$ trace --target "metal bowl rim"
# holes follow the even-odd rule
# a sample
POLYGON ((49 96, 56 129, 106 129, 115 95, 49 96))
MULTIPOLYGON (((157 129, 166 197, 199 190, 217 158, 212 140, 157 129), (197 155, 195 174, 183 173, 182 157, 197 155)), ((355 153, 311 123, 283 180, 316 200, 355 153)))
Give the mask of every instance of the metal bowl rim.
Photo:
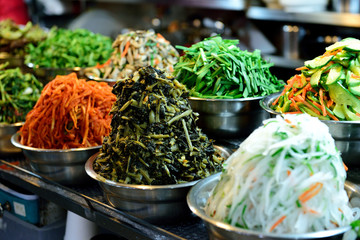
MULTIPOLYGON (((281 94, 281 92, 277 92, 266 96, 262 99, 261 99, 259 103, 262 108, 266 111, 272 114, 279 115, 284 115, 284 113, 277 112, 272 109, 266 104, 265 103, 269 98, 274 97, 280 94, 281 94)), ((327 120, 319 120, 321 121, 326 123, 326 122, 330 123, 343 124, 360 124, 360 121, 345 121, 327 120)), ((273 102, 268 101, 270 105, 273 102)))
POLYGON ((42 67, 38 65, 36 65, 32 63, 26 63, 25 65, 30 68, 32 69, 41 70, 51 71, 64 70, 74 72, 78 72, 85 69, 86 68, 88 67, 72 67, 64 68, 48 67, 42 67))
POLYGON ((296 233, 291 234, 289 233, 285 234, 265 233, 257 231, 252 230, 248 230, 233 226, 224 222, 218 221, 205 214, 204 210, 200 206, 196 204, 196 198, 201 194, 195 195, 195 192, 201 191, 202 188, 213 181, 218 181, 220 177, 221 173, 218 173, 201 180, 191 188, 187 195, 187 203, 191 211, 196 215, 206 222, 221 229, 241 234, 261 236, 261 238, 268 238, 289 239, 309 239, 330 237, 337 233, 337 234, 341 234, 345 232, 351 228, 350 226, 327 230, 315 232, 303 233, 296 234, 296 233))
POLYGON ((265 98, 266 96, 255 97, 241 98, 226 99, 210 98, 204 98, 189 96, 188 100, 199 101, 216 102, 237 102, 254 101, 259 100, 265 98))
POLYGON ((115 83, 119 80, 121 79, 116 80, 118 79, 109 78, 105 78, 95 77, 91 75, 85 73, 84 75, 90 80, 95 81, 104 82, 111 83, 115 83))
POLYGON ((3 127, 19 127, 23 125, 25 123, 23 122, 9 123, 4 122, 0 122, 0 128, 3 127))
POLYGON ((14 146, 19 148, 23 150, 26 150, 34 152, 43 153, 60 153, 77 152, 86 151, 96 149, 100 149, 102 145, 84 148, 79 148, 61 149, 44 149, 31 147, 21 144, 18 140, 20 136, 20 134, 18 133, 14 133, 11 138, 11 142, 14 146))
POLYGON ((99 152, 93 155, 86 161, 85 166, 85 170, 88 175, 92 178, 100 183, 108 185, 112 187, 122 188, 127 189, 134 189, 149 190, 149 191, 153 190, 172 189, 185 188, 190 187, 196 184, 199 180, 189 182, 185 183, 174 184, 162 185, 144 185, 128 184, 124 184, 112 181, 105 178, 96 173, 93 168, 93 163, 99 153, 99 152))

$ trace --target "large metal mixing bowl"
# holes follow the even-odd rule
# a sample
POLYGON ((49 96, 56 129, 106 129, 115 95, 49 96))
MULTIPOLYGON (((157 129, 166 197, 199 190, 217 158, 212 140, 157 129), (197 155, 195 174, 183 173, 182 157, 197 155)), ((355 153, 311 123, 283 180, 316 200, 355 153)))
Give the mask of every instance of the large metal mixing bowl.
POLYGON ((83 184, 91 180, 87 175, 84 169, 84 165, 89 158, 97 152, 102 146, 98 146, 86 148, 58 149, 43 149, 30 147, 20 144, 19 139, 19 134, 17 133, 11 137, 11 143, 22 150, 30 165, 33 171, 44 177, 59 183, 67 185, 78 185, 83 184))
MULTIPOLYGON (((205 213, 204 208, 208 198, 209 198, 212 190, 216 185, 220 179, 220 173, 214 175, 199 181, 198 183, 191 188, 187 196, 187 202, 191 211, 203 220, 208 229, 209 236, 211 240, 230 240, 234 239, 239 240, 275 240, 279 239, 286 240, 291 240, 319 239, 323 240, 340 239, 344 232, 350 230, 350 226, 343 227, 331 230, 300 234, 285 234, 263 233, 257 231, 247 230, 230 225, 224 222, 218 221, 212 218, 205 213)), ((355 198, 359 198, 359 192, 353 192, 356 190, 350 182, 345 183, 345 190, 349 193, 350 202, 353 197, 355 198)), ((359 203, 358 199, 356 201, 352 201, 359 203)), ((358 205, 352 207, 359 207, 358 205)))
MULTIPOLYGON (((360 161, 357 159, 360 155, 360 121, 344 121, 324 120, 320 120, 324 123, 329 127, 329 131, 335 141, 336 146, 341 153, 342 158, 345 164, 349 166, 360 166, 360 161)), ((281 113, 274 111, 271 107, 271 105, 274 101, 281 93, 275 93, 266 97, 260 101, 260 106, 273 116, 281 114, 281 113)))
POLYGON ((263 97, 230 99, 209 99, 190 97, 189 102, 194 112, 199 113, 199 119, 197 123, 200 128, 208 135, 216 139, 226 138, 227 139, 231 138, 238 139, 244 139, 249 136, 251 132, 262 124, 262 121, 270 117, 270 115, 260 107, 259 102, 263 97))
POLYGON ((4 123, 0 123, 0 156, 4 155, 17 154, 21 153, 21 149, 18 148, 11 144, 11 138, 20 128, 23 124, 24 123, 16 123, 10 124, 4 123))
MULTIPOLYGON (((105 197, 109 204, 125 212, 137 217, 153 223, 162 223, 172 221, 177 221, 181 218, 188 217, 191 212, 188 207, 186 201, 186 196, 189 190, 197 181, 179 184, 165 185, 145 185, 123 184, 106 179, 96 173, 93 169, 93 164, 98 154, 95 154, 86 162, 85 169, 89 176, 99 182, 100 185, 104 192, 105 197)), ((216 150, 221 151, 222 156, 226 158, 230 155, 230 150, 216 146, 216 150)))

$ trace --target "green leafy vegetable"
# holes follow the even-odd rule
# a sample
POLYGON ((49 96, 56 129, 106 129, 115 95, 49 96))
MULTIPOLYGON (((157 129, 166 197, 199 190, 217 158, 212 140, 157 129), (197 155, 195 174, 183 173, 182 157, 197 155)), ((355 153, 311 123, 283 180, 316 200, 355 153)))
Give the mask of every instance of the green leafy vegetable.
POLYGON ((241 98, 265 96, 278 91, 283 87, 282 82, 272 75, 269 69, 273 64, 265 61, 261 56, 259 49, 253 52, 243 51, 236 46, 239 42, 238 40, 223 39, 219 36, 215 36, 194 44, 190 47, 176 46, 179 49, 183 50, 184 54, 175 66, 174 75, 184 84, 190 89, 190 95, 203 98, 241 98))
POLYGON ((185 86, 172 77, 166 75, 161 71, 149 66, 135 72, 133 78, 128 78, 117 82, 114 87, 113 92, 118 97, 111 112, 113 116, 111 124, 112 129, 110 135, 104 139, 103 146, 94 164, 94 170, 103 177, 117 182, 131 184, 160 185, 188 182, 204 178, 213 173, 221 171, 221 165, 223 158, 216 152, 211 140, 207 138, 196 125, 197 115, 192 111, 187 99, 188 92, 185 86))
POLYGON ((108 37, 98 34, 93 33, 85 29, 79 29, 73 30, 53 28, 50 31, 47 39, 41 42, 36 46, 29 44, 26 49, 28 53, 25 58, 25 63, 31 63, 40 67, 64 68, 83 67, 89 67, 94 66, 98 63, 105 63, 109 58, 112 51, 112 40, 108 37))
POLYGON ((37 101, 40 95, 43 85, 31 74, 27 73, 23 74, 19 68, 11 69, 7 69, 3 70, 7 64, 2 64, 4 65, 0 65, 0 108, 1 112, 0 117, 0 123, 13 123, 20 122, 24 121, 26 115, 33 107, 37 101))

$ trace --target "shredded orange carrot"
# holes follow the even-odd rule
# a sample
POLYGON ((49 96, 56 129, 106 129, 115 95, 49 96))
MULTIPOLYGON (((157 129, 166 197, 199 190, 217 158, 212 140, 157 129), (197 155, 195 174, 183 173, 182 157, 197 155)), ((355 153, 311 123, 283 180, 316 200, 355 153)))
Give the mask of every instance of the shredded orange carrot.
POLYGON ((291 175, 291 171, 289 170, 287 170, 287 176, 290 176, 291 175))
POLYGON ((343 162, 344 167, 345 171, 348 171, 348 169, 347 165, 343 162))
POLYGON ((130 41, 127 41, 123 52, 121 54, 121 58, 124 58, 128 51, 130 45, 130 41))
POLYGON ((320 213, 312 209, 308 209, 307 211, 313 214, 318 214, 320 213))
POLYGON ((338 121, 340 120, 335 116, 332 114, 327 110, 327 115, 329 115, 333 120, 338 121))
POLYGON ((271 232, 272 231, 282 222, 283 222, 286 217, 285 215, 283 216, 275 222, 272 226, 269 231, 271 232))
POLYGON ((299 112, 301 112, 300 108, 298 106, 293 98, 289 99, 292 101, 291 107, 292 106, 299 112))
POLYGON ((299 200, 304 203, 305 202, 309 200, 315 196, 319 193, 323 186, 323 184, 319 182, 316 183, 311 185, 310 188, 303 193, 299 196, 299 200))
POLYGON ((326 110, 324 102, 324 101, 323 97, 324 99, 323 89, 320 88, 319 91, 319 96, 321 107, 322 112, 323 116, 326 116, 326 112, 327 114, 326 110))
POLYGON ((330 99, 328 100, 326 106, 327 104, 327 108, 329 108, 331 105, 332 107, 333 101, 334 100, 330 99))
POLYGON ((308 70, 309 68, 305 66, 301 66, 303 67, 299 67, 294 70, 300 71, 303 70, 308 70))
POLYGON ((20 142, 24 145, 38 148, 49 149, 63 149, 85 147, 102 145, 103 137, 109 134, 111 129, 110 125, 111 121, 111 116, 109 113, 117 97, 111 92, 112 88, 104 82, 86 81, 83 79, 78 79, 76 73, 72 73, 64 76, 58 76, 44 87, 39 99, 33 109, 27 114, 25 122, 20 131, 20 142))
POLYGON ((320 115, 320 113, 317 109, 307 102, 306 101, 302 96, 298 95, 295 97, 294 98, 295 100, 300 102, 307 106, 309 108, 316 113, 320 115))
POLYGON ((111 59, 108 59, 105 63, 101 64, 97 63, 95 67, 95 68, 99 68, 99 69, 104 67, 110 64, 111 63, 111 59))
POLYGON ((300 114, 304 113, 300 111, 297 111, 293 112, 286 112, 283 114, 300 114))

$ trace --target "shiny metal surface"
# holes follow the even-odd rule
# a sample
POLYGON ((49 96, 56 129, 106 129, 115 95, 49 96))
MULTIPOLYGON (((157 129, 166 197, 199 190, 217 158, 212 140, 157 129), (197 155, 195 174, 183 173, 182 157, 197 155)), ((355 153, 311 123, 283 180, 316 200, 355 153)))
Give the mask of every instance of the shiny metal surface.
MULTIPOLYGON (((205 214, 204 208, 213 188, 216 186, 220 178, 220 173, 214 175, 199 181, 198 183, 191 188, 187 196, 187 203, 192 212, 201 218, 204 222, 208 229, 210 239, 215 240, 230 240, 234 239, 241 240, 273 240, 280 239, 284 240, 305 239, 330 239, 334 236, 340 237, 335 239, 341 239, 342 234, 350 229, 350 226, 343 227, 331 230, 310 233, 298 234, 284 234, 262 233, 255 231, 247 230, 232 226, 226 223, 215 220, 205 214)), ((360 194, 357 189, 351 188, 353 184, 346 181, 345 188, 349 195, 350 203, 352 198, 356 197, 360 194)), ((359 201, 357 201, 357 205, 354 206, 358 207, 359 201)))
MULTIPOLYGON (((137 217, 148 221, 154 223, 177 221, 181 218, 189 216, 190 212, 186 202, 186 196, 189 190, 197 181, 179 184, 165 185, 141 185, 123 184, 108 180, 97 174, 93 169, 93 163, 98 154, 93 154, 85 164, 85 170, 90 177, 98 181, 104 192, 105 197, 109 204, 125 212, 137 217)), ((230 156, 230 151, 224 148, 217 146, 215 146, 225 158, 230 156)))
POLYGON ((11 138, 20 128, 23 124, 24 123, 16 123, 12 124, 0 123, 0 156, 3 155, 17 154, 21 153, 21 149, 18 148, 14 146, 11 142, 11 138))
POLYGON ((94 76, 88 73, 87 74, 85 69, 85 75, 87 79, 100 82, 104 82, 108 83, 109 86, 114 86, 117 81, 116 79, 106 79, 94 76))
POLYGON ((84 78, 84 68, 77 67, 71 68, 44 68, 36 66, 35 66, 31 63, 25 65, 29 68, 29 69, 37 78, 37 79, 45 85, 46 84, 52 80, 58 75, 67 75, 73 72, 77 73, 78 78, 84 78))
POLYGON ((189 102, 194 112, 199 113, 199 119, 197 122, 198 126, 203 130, 203 132, 214 138, 234 138, 241 139, 245 138, 255 129, 261 125, 263 120, 268 118, 271 116, 259 106, 259 102, 262 97, 253 98, 231 99, 207 99, 190 97, 189 102))
POLYGON ((65 150, 57 149, 42 149, 30 147, 20 144, 18 140, 19 136, 18 132, 11 137, 11 143, 22 150, 33 171, 44 177, 59 183, 67 185, 77 185, 85 183, 90 179, 87 175, 84 169, 84 163, 102 147, 98 146, 86 148, 64 149, 65 150))
MULTIPOLYGON (((360 155, 360 121, 342 121, 324 120, 320 120, 324 123, 329 127, 329 131, 335 141, 336 146, 341 153, 342 158, 345 164, 349 166, 360 166, 360 161, 357 159, 360 155)), ((269 107, 274 100, 278 97, 280 93, 275 93, 266 97, 260 101, 260 106, 264 109, 271 114, 272 117, 281 113, 275 111, 269 107)))

